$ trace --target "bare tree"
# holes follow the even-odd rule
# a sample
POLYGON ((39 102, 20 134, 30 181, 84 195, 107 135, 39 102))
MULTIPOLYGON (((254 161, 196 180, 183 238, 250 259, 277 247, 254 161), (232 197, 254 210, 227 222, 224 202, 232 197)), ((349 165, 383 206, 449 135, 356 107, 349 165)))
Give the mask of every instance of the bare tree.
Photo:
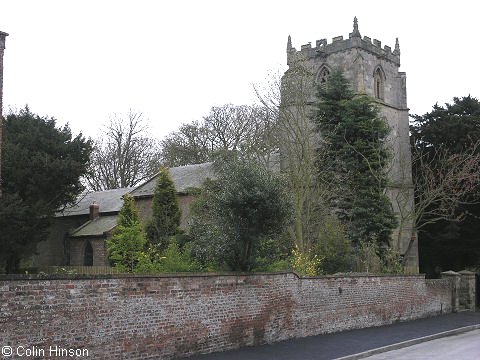
POLYGON ((329 185, 321 180, 316 164, 319 154, 319 138, 315 136, 311 116, 312 108, 311 103, 312 85, 311 81, 312 75, 310 70, 300 66, 291 70, 281 79, 279 74, 273 74, 265 86, 254 85, 255 91, 262 104, 273 113, 277 112, 278 121, 273 133, 279 146, 280 155, 282 160, 282 169, 286 176, 294 201, 294 223, 291 229, 291 235, 295 244, 302 254, 309 251, 318 237, 321 223, 327 211, 325 205, 329 190, 329 185))
POLYGON ((124 118, 113 114, 101 138, 96 140, 90 163, 90 171, 86 178, 88 187, 95 191, 134 186, 154 175, 158 171, 160 164, 160 154, 158 141, 147 136, 148 127, 141 113, 130 110, 124 118))
MULTIPOLYGON (((414 171, 413 180, 413 188, 406 186, 398 187, 399 191, 394 195, 393 202, 397 211, 400 224, 399 228, 403 229, 403 225, 412 224, 411 240, 406 253, 408 253, 416 236, 416 232, 428 225, 442 220, 459 222, 464 219, 467 214, 459 211, 459 205, 474 204, 478 200, 470 198, 480 184, 480 155, 479 151, 480 139, 464 152, 452 154, 445 148, 432 148, 412 147, 412 162, 414 171), (412 197, 408 195, 413 191, 415 195, 415 203, 413 207, 409 202, 412 197)), ((397 243, 403 235, 400 231, 397 235, 397 243)), ((409 165, 401 163, 400 170, 405 168, 409 165)))
POLYGON ((161 141, 163 163, 168 166, 179 166, 202 163, 209 161, 209 157, 214 148, 208 129, 204 125, 197 121, 195 121, 190 124, 182 124, 177 132, 173 132, 161 141))
POLYGON ((267 108, 256 105, 243 105, 239 106, 228 104, 222 106, 212 107, 208 116, 204 117, 202 121, 197 121, 190 124, 183 124, 178 131, 172 133, 162 141, 162 153, 164 164, 171 166, 176 166, 206 162, 211 160, 214 153, 221 150, 235 150, 240 152, 244 155, 254 157, 268 163, 274 144, 269 142, 270 138, 269 134, 274 126, 276 119, 273 114, 267 108))

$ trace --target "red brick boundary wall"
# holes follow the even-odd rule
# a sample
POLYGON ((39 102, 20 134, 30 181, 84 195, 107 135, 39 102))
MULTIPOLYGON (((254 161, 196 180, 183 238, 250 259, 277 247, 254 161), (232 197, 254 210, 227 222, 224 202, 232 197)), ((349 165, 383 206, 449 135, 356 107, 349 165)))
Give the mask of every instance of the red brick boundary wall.
POLYGON ((367 276, 300 278, 292 273, 277 274, 229 275, 199 275, 140 277, 115 275, 50 278, 0 277, 0 346, 10 345, 14 351, 36 350, 46 357, 52 349, 87 349, 90 358, 100 359, 121 358, 135 359, 180 357, 200 353, 205 353, 264 343, 349 329, 375 326, 433 315, 452 311, 452 294, 449 279, 426 280, 423 275, 401 276, 367 276))

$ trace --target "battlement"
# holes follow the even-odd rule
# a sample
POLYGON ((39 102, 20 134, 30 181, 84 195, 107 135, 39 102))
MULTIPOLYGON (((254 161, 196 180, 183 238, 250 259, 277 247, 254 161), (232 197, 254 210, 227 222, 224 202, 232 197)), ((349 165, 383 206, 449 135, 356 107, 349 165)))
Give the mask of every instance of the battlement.
POLYGON ((350 33, 348 39, 345 39, 341 36, 333 37, 331 43, 328 43, 326 39, 317 40, 314 48, 310 42, 309 43, 301 46, 301 50, 299 51, 292 47, 291 38, 289 35, 287 46, 287 64, 290 65, 298 61, 302 61, 318 57, 325 57, 333 53, 344 51, 354 48, 359 48, 375 55, 380 58, 384 59, 393 63, 398 66, 400 66, 400 52, 398 38, 396 40, 395 47, 393 51, 392 51, 391 47, 386 45, 382 48, 381 41, 365 36, 362 38, 358 29, 358 24, 356 16, 354 19, 354 28, 352 33, 350 33))
POLYGON ((5 40, 6 36, 7 36, 10 34, 0 31, 0 50, 6 49, 5 48, 5 40))

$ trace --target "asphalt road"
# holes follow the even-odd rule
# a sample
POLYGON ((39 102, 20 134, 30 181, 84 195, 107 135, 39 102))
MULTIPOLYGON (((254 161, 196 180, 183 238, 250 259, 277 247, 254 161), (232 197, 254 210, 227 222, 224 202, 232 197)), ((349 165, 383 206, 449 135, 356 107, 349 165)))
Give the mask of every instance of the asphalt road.
POLYGON ((370 360, 421 360, 425 359, 446 360, 467 360, 480 359, 480 329, 457 335, 433 340, 408 347, 379 354, 364 358, 370 360))
MULTIPOLYGON (((317 360, 335 359, 394 344, 476 324, 480 324, 480 312, 462 312, 398 323, 379 327, 359 329, 330 334, 321 335, 304 338, 292 339, 276 343, 252 347, 246 347, 229 351, 194 356, 188 359, 203 360, 317 360)), ((480 356, 467 358, 473 360, 480 359, 480 356)), ((450 360, 456 360, 457 357, 446 357, 450 360)), ((409 360, 417 360, 413 357, 408 357, 409 360)), ((437 359, 434 357, 428 357, 424 359, 437 359)), ((480 338, 476 341, 480 342, 480 338)))

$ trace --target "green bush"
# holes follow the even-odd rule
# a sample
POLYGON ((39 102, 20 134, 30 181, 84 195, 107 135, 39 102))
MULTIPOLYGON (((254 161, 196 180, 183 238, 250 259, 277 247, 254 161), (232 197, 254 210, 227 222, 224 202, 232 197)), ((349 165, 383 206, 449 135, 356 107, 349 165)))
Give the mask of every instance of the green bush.
POLYGON ((120 271, 125 272, 133 272, 135 269, 146 244, 146 235, 139 219, 138 210, 135 205, 134 198, 128 194, 124 196, 124 203, 120 211, 117 226, 114 231, 113 236, 107 240, 107 248, 109 256, 109 260, 111 265, 120 271))
POLYGON ((305 252, 302 253, 297 247, 292 250, 293 259, 292 260, 292 266, 294 271, 300 275, 307 276, 316 276, 321 274, 321 266, 324 259, 320 257, 316 254, 311 251, 305 252))
POLYGON ((379 248, 377 241, 373 240, 369 242, 361 242, 354 251, 353 264, 354 262, 353 270, 356 272, 362 272, 378 274, 380 273, 399 274, 403 273, 403 268, 399 254, 395 251, 388 247, 379 248))
POLYGON ((199 262, 191 256, 191 252, 190 245, 186 244, 182 250, 174 238, 169 244, 166 250, 162 254, 161 259, 160 257, 161 272, 194 272, 201 271, 202 268, 199 262))
POLYGON ((265 269, 266 272, 274 272, 289 271, 293 271, 292 267, 291 260, 286 259, 284 260, 277 260, 269 264, 265 269))
POLYGON ((135 268, 133 273, 142 274, 151 274, 160 273, 160 267, 161 255, 155 247, 150 244, 147 249, 139 253, 138 260, 135 268))
POLYGON ((291 239, 286 233, 273 238, 271 237, 264 238, 260 240, 257 252, 257 257, 255 261, 255 268, 252 270, 256 272, 283 271, 287 271, 292 269, 291 262, 291 254, 292 248, 291 239))
POLYGON ((383 262, 381 272, 383 273, 396 274, 400 274, 404 273, 404 268, 402 264, 400 253, 396 251, 390 247, 381 250, 381 257, 383 262))
POLYGON ((187 244, 181 249, 175 237, 171 237, 167 247, 163 252, 159 252, 156 247, 150 246, 148 250, 142 253, 139 259, 135 272, 138 273, 164 273, 187 272, 198 272, 203 270, 202 266, 197 260, 192 257, 191 253, 190 244, 187 244))
POLYGON ((350 240, 347 235, 344 227, 342 223, 332 216, 326 216, 321 223, 319 235, 314 247, 314 253, 323 259, 321 267, 323 273, 330 274, 341 272, 348 272, 352 270, 353 254, 353 249, 350 240))
POLYGON ((194 257, 200 261, 205 267, 211 271, 217 271, 221 269, 230 270, 229 266, 225 263, 225 259, 224 255, 228 250, 227 246, 228 242, 225 235, 215 220, 215 216, 208 201, 203 193, 191 204, 191 211, 192 217, 188 231, 191 239, 191 247, 194 257))
POLYGON ((192 225, 190 229, 190 234, 194 242, 193 249, 196 256, 203 261, 209 261, 221 266, 225 263, 232 271, 253 271, 261 243, 264 238, 276 238, 288 224, 291 213, 290 199, 280 178, 262 167, 249 161, 238 159, 234 156, 225 156, 219 158, 214 164, 217 180, 207 182, 204 186, 200 199, 194 208, 192 225))

